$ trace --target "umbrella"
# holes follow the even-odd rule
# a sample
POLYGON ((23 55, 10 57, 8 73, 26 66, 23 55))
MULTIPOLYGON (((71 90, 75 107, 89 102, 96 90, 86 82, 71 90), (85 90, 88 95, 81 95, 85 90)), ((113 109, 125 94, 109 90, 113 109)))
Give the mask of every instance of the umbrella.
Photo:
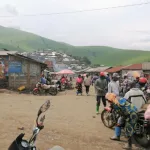
POLYGON ((134 78, 139 77, 140 77, 140 72, 136 71, 130 71, 130 73, 129 71, 127 75, 129 76, 133 76, 134 78))
POLYGON ((64 70, 62 70, 56 73, 57 74, 74 74, 74 72, 70 70, 66 69, 64 70))

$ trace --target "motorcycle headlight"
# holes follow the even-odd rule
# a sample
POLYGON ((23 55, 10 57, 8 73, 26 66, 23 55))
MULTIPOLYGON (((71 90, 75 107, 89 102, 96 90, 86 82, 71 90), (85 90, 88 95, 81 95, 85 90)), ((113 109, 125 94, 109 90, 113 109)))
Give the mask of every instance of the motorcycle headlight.
POLYGON ((24 149, 25 148, 29 147, 29 143, 27 141, 23 140, 22 142, 21 140, 21 145, 24 149))

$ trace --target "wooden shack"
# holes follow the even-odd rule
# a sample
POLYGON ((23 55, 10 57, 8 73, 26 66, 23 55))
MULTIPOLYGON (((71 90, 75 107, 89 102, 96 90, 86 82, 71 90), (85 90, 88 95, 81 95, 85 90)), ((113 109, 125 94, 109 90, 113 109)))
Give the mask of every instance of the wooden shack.
POLYGON ((25 86, 27 90, 28 89, 31 89, 35 87, 35 85, 40 79, 41 72, 47 67, 47 65, 43 63, 22 55, 18 54, 9 54, 9 65, 8 69, 9 79, 9 88, 14 89, 16 89, 21 86, 25 86))
POLYGON ((145 76, 145 78, 146 76, 149 81, 150 79, 150 62, 145 62, 143 63, 142 64, 142 69, 145 76))

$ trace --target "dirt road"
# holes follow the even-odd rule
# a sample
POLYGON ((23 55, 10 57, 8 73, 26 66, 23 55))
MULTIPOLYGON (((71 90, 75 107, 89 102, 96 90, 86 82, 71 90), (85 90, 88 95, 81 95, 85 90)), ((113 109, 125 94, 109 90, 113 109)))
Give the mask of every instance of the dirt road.
MULTIPOLYGON (((21 131, 16 128, 21 127, 25 127, 24 133, 25 131, 27 139, 31 135, 33 124, 38 110, 41 104, 43 104, 45 100, 50 99, 52 104, 46 115, 45 126, 44 130, 40 132, 37 142, 37 147, 41 150, 46 150, 55 145, 59 145, 65 148, 65 150, 114 150, 118 149, 121 150, 124 142, 117 142, 109 140, 110 136, 114 134, 113 130, 104 127, 101 121, 100 116, 95 115, 95 97, 92 89, 92 95, 88 96, 82 95, 84 96, 76 96, 74 91, 70 91, 59 93, 58 96, 37 96, 20 94, 10 93, 11 94, 4 93, 0 93, 0 144, 1 150, 6 150, 12 141, 21 131)), ((100 108, 103 108, 102 104, 100 108)))

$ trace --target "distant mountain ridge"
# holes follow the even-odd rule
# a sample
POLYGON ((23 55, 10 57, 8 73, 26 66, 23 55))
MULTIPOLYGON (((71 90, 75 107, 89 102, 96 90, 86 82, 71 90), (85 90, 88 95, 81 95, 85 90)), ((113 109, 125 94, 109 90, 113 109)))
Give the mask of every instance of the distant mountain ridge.
POLYGON ((53 50, 65 52, 74 56, 81 56, 81 57, 85 56, 89 58, 91 60, 92 64, 100 64, 112 66, 115 65, 125 65, 135 63, 139 63, 145 61, 150 61, 150 52, 148 51, 125 50, 110 47, 102 46, 74 46, 61 42, 57 42, 53 40, 48 39, 35 34, 15 29, 11 28, 8 28, 0 26, 0 49, 4 48, 9 50, 18 51, 24 51, 31 52, 36 50, 47 49, 51 49, 53 50))

